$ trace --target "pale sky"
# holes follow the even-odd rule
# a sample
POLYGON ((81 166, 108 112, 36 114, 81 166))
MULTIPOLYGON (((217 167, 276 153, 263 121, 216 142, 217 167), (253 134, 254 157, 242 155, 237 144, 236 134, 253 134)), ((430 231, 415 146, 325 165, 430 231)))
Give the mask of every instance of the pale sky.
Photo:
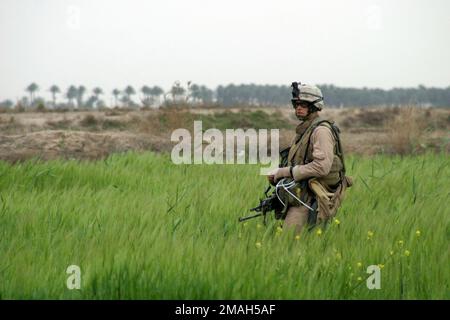
POLYGON ((54 83, 64 90, 70 85, 84 85, 89 89, 99 85, 108 95, 113 88, 123 89, 128 83, 138 89, 143 85, 159 85, 167 90, 177 79, 184 83, 188 80, 214 88, 219 84, 246 83, 288 85, 293 81, 318 84, 329 83, 341 86, 393 88, 391 87, 415 87, 419 85, 445 87, 450 86, 450 1, 444 0, 307 0, 229 0, 225 1, 201 0, 146 0, 0 0, 0 101, 8 98, 14 100, 26 94, 23 89, 34 80, 40 87, 39 95, 49 98, 48 88, 54 83))

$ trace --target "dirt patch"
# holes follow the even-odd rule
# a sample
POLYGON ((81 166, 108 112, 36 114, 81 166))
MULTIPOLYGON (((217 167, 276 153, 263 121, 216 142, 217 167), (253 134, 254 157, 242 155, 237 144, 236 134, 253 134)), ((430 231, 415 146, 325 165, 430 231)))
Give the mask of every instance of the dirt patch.
MULTIPOLYGON (((213 108, 129 110, 77 111, 40 113, 36 112, 6 113, 0 114, 0 159, 14 162, 35 157, 43 159, 65 158, 86 159, 100 159, 112 153, 128 151, 171 151, 174 143, 169 140, 173 129, 184 128, 192 132, 194 120, 203 120, 203 130, 213 127, 220 129, 255 128, 280 128, 280 148, 287 146, 295 134, 295 128, 298 122, 294 115, 292 108, 280 107, 278 108, 213 108)), ((450 152, 450 109, 401 109, 326 109, 320 113, 322 117, 334 120, 342 130, 342 141, 345 152, 370 155, 380 153, 415 153, 429 150, 450 152)))
POLYGON ((74 131, 67 131, 57 130, 55 131, 42 131, 19 135, 4 136, 0 136, 0 159, 12 162, 20 161, 36 157, 40 159, 45 160, 60 158, 69 159, 81 159, 92 160, 101 159, 113 153, 117 153, 129 151, 142 151, 151 150, 159 152, 169 150, 170 146, 166 140, 142 134, 116 133, 112 132, 104 133, 98 133, 74 131))

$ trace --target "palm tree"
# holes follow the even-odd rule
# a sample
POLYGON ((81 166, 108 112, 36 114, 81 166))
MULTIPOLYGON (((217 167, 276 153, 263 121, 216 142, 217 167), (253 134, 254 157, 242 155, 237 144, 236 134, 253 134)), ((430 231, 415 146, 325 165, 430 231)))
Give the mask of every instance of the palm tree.
POLYGON ((151 88, 145 85, 139 90, 143 93, 144 98, 140 100, 142 101, 144 107, 148 106, 152 104, 151 90, 152 90, 151 88))
POLYGON ((129 106, 130 102, 129 97, 126 95, 122 95, 120 99, 120 101, 122 104, 123 105, 129 106))
POLYGON ((200 98, 203 104, 204 103, 208 103, 212 102, 213 98, 213 91, 205 86, 203 85, 201 85, 199 89, 200 98))
POLYGON ((73 107, 73 103, 72 101, 77 98, 78 94, 78 91, 76 87, 72 85, 67 89, 66 96, 69 101, 70 106, 73 107))
POLYGON ((51 94, 52 92, 53 107, 56 108, 56 94, 61 92, 59 87, 56 85, 52 85, 49 90, 50 90, 51 94))
POLYGON ((149 88, 148 95, 150 96, 149 99, 152 102, 150 103, 154 103, 157 99, 159 103, 159 97, 164 93, 163 89, 157 86, 153 86, 155 87, 149 88))
POLYGON ((146 85, 144 85, 140 90, 146 99, 151 95, 151 88, 146 85))
POLYGON ((157 86, 155 86, 151 88, 151 96, 158 98, 164 93, 163 89, 157 86))
POLYGON ((89 97, 85 104, 85 107, 91 109, 95 107, 93 106, 97 103, 97 99, 96 96, 93 95, 89 97))
POLYGON ((172 87, 170 91, 171 96, 172 94, 173 101, 176 101, 177 97, 183 95, 185 92, 185 90, 181 85, 179 81, 176 81, 172 87))
POLYGON ((187 98, 185 99, 192 98, 193 100, 193 102, 195 102, 199 101, 201 97, 200 90, 200 86, 196 84, 193 84, 189 86, 189 93, 187 98))
POLYGON ((132 95, 136 94, 135 89, 130 85, 128 85, 125 89, 124 91, 127 97, 128 105, 129 108, 131 103, 132 102, 131 97, 132 95))
POLYGON ((118 104, 118 98, 120 94, 120 90, 116 89, 115 88, 112 92, 113 95, 115 99, 115 105, 117 108, 118 104))
POLYGON ((15 104, 10 100, 8 99, 2 102, 0 102, 0 107, 3 107, 8 109, 12 107, 15 104))
POLYGON ((81 108, 83 105, 83 97, 86 91, 86 87, 85 87, 82 85, 80 85, 77 90, 77 102, 78 108, 81 108))
POLYGON ((100 101, 100 100, 99 96, 103 94, 103 90, 101 88, 97 87, 96 86, 93 90, 94 98, 97 105, 97 108, 100 101))
POLYGON ((31 105, 33 105, 34 99, 34 93, 39 90, 39 88, 37 84, 33 82, 25 89, 30 93, 30 101, 31 105))
POLYGON ((99 100, 99 96, 103 94, 103 90, 101 88, 97 87, 93 89, 93 92, 97 100, 99 100))

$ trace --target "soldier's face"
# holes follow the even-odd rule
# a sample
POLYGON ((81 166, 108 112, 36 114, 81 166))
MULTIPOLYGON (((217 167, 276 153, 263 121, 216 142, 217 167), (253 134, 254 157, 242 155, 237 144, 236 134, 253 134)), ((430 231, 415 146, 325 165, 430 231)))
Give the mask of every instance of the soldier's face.
POLYGON ((308 115, 308 104, 304 103, 299 103, 298 105, 297 103, 295 110, 296 115, 300 120, 308 115))

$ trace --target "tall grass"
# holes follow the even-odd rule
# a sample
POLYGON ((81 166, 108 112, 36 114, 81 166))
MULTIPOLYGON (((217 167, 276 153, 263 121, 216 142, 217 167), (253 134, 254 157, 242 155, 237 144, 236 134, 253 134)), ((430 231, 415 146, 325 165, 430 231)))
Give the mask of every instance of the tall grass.
POLYGON ((450 211, 447 204, 450 189, 448 155, 443 154, 403 157, 348 158, 347 168, 357 181, 350 191, 336 219, 320 234, 315 229, 296 240, 292 235, 278 228, 278 222, 272 219, 266 228, 259 219, 239 225, 237 218, 248 213, 248 208, 255 205, 266 183, 258 173, 260 168, 250 165, 173 165, 168 156, 149 153, 114 155, 101 162, 54 161, 43 163, 31 161, 14 165, 0 163, 0 298, 5 299, 117 299, 217 299, 309 299, 313 298, 336 299, 426 299, 449 298, 450 271, 449 267, 450 211), (365 283, 367 265, 381 265, 381 290, 369 290, 365 283), (69 290, 66 286, 66 268, 73 264, 81 267, 81 290, 69 290))

